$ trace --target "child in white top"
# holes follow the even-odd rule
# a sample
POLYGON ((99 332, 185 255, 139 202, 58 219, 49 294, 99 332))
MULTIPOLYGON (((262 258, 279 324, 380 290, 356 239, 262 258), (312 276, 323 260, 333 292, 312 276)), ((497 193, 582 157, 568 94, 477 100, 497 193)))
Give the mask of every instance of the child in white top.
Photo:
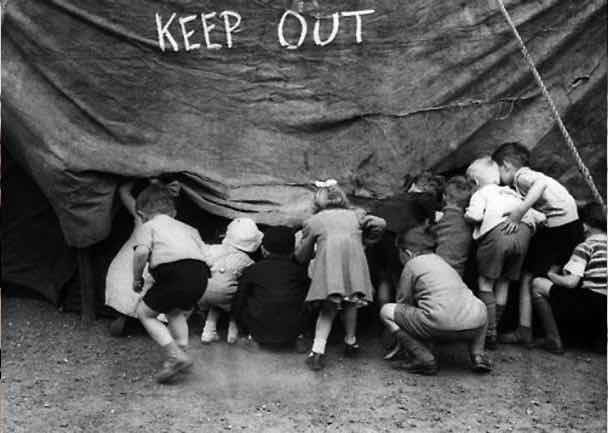
POLYGON ((467 169, 467 175, 477 187, 471 199, 464 217, 474 224, 473 238, 478 244, 477 252, 479 296, 486 305, 488 312, 488 330, 486 338, 486 348, 495 350, 497 342, 497 328, 507 300, 509 282, 518 280, 532 234, 537 224, 545 219, 544 214, 530 209, 522 218, 523 223, 516 232, 509 232, 505 230, 509 224, 507 215, 521 205, 522 199, 518 193, 508 187, 499 185, 499 166, 489 157, 484 157, 474 161, 467 169))

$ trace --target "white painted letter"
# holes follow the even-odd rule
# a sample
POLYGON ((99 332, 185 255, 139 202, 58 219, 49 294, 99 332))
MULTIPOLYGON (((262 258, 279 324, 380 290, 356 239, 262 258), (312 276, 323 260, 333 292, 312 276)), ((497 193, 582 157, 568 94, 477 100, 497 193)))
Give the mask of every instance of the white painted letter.
POLYGON ((232 49, 232 32, 238 28, 241 22, 241 17, 238 13, 231 11, 226 10, 220 13, 220 17, 224 17, 224 21, 226 36, 227 47, 232 49), (234 24, 230 26, 230 16, 237 18, 234 24))
POLYGON ((157 12, 155 15, 156 20, 159 45, 162 51, 164 52, 166 48, 165 45, 165 36, 170 43, 174 52, 179 50, 177 42, 175 40, 169 32, 168 29, 176 15, 177 14, 173 13, 170 18, 163 27, 162 24, 160 15, 157 12))
POLYGON ((362 25, 361 20, 361 16, 366 15, 373 14, 376 10, 361 10, 357 11, 342 12, 341 15, 345 17, 355 16, 356 20, 356 43, 362 43, 361 30, 362 25))
POLYGON ((335 38, 338 32, 339 28, 339 14, 335 12, 332 16, 332 28, 330 36, 324 41, 321 41, 320 36, 320 20, 318 17, 314 25, 313 34, 313 38, 316 45, 320 46, 324 46, 332 42, 335 38))
POLYGON ((209 35, 210 31, 216 26, 213 24, 207 24, 206 20, 215 17, 216 13, 214 12, 207 14, 201 14, 201 18, 204 32, 204 37, 206 45, 208 49, 221 49, 221 44, 215 43, 211 43, 209 35))
POLYGON ((200 43, 190 44, 189 38, 194 34, 194 30, 188 31, 186 29, 186 23, 196 19, 196 15, 191 15, 183 18, 179 18, 179 22, 181 27, 185 48, 187 52, 191 50, 200 48, 200 43))
POLYGON ((281 19, 278 26, 278 35, 279 41, 281 46, 290 49, 297 49, 303 43, 307 33, 307 24, 305 19, 298 13, 294 11, 290 10, 286 10, 281 19), (297 18, 300 23, 301 31, 300 36, 296 45, 293 45, 286 41, 283 32, 283 27, 286 19, 288 15, 292 15, 297 18))

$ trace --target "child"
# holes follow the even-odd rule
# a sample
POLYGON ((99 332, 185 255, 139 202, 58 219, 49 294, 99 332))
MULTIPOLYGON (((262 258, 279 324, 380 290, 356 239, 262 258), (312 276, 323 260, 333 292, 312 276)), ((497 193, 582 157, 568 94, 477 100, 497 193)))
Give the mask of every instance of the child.
POLYGON ((316 249, 316 254, 311 273, 312 281, 306 300, 310 302, 318 301, 322 304, 317 321, 312 349, 305 363, 313 370, 321 370, 324 366, 324 357, 326 342, 336 315, 341 309, 345 332, 345 355, 352 356, 356 354, 359 348, 356 339, 357 308, 371 301, 373 291, 362 241, 378 241, 385 227, 385 220, 365 214, 363 211, 351 209, 345 193, 333 179, 326 182, 317 182, 318 189, 314 197, 313 216, 304 224, 302 240, 296 249, 295 256, 298 262, 305 264, 311 260, 316 249))
POLYGON ((541 321, 546 337, 541 347, 553 353, 560 354, 564 352, 558 325, 573 327, 583 332, 594 344, 595 348, 605 352, 606 348, 607 280, 607 251, 606 218, 601 205, 592 202, 581 209, 581 216, 587 235, 586 240, 577 246, 560 274, 550 270, 545 277, 535 278, 532 282, 532 301, 534 309, 541 321))
POLYGON ((436 236, 437 240, 436 254, 441 257, 458 272, 461 277, 464 277, 465 267, 469 257, 473 240, 472 237, 472 229, 465 219, 464 214, 464 210, 468 204, 471 193, 471 186, 464 176, 456 176, 449 179, 446 184, 443 196, 445 205, 441 211, 442 215, 438 222, 433 226, 433 230, 436 236))
POLYGON ((188 344, 188 332, 187 315, 205 291, 209 270, 205 263, 202 252, 204 244, 197 230, 175 219, 176 211, 172 195, 163 184, 151 184, 136 198, 136 210, 143 223, 136 239, 133 261, 133 269, 134 291, 140 292, 144 283, 142 274, 147 263, 155 282, 143 297, 137 308, 137 315, 147 332, 163 348, 165 359, 162 368, 155 378, 160 384, 171 380, 178 372, 188 369, 192 364, 192 360, 184 351, 188 344), (165 313, 168 319, 168 327, 157 319, 158 313, 165 313))
POLYGON ((382 320, 395 337, 402 349, 411 358, 394 366, 412 373, 431 375, 436 374, 438 370, 436 359, 424 342, 431 343, 435 341, 467 341, 469 345, 469 352, 474 372, 491 372, 492 366, 484 351, 484 342, 487 324, 487 316, 484 304, 474 296, 455 270, 433 251, 435 244, 431 234, 426 231, 424 227, 418 227, 409 231, 398 239, 400 254, 404 267, 398 290, 397 303, 386 304, 382 309, 380 315, 382 320))
POLYGON ((479 298, 486 304, 488 315, 488 328, 485 346, 489 349, 496 349, 497 341, 497 328, 507 301, 509 281, 518 281, 531 237, 537 224, 545 220, 544 214, 531 209, 527 211, 518 230, 514 232, 505 232, 505 228, 509 223, 507 214, 518 208, 522 203, 522 199, 517 192, 506 186, 499 186, 500 177, 498 166, 489 156, 475 160, 468 168, 466 174, 473 181, 477 188, 471 198, 465 217, 474 224, 473 237, 478 244, 477 253, 479 298))
MULTIPOLYGON (((119 196, 122 203, 132 217, 134 226, 132 234, 121 248, 110 264, 106 275, 105 286, 105 304, 119 312, 120 316, 113 321, 110 326, 111 335, 118 336, 123 335, 127 316, 136 318, 136 308, 142 297, 153 284, 153 280, 146 268, 144 272, 144 285, 141 293, 137 293, 132 290, 133 284, 133 254, 135 245, 143 223, 136 211, 134 192, 140 192, 150 183, 145 179, 145 185, 139 185, 140 182, 129 181, 119 187, 119 196)), ((179 182, 172 182, 166 185, 168 191, 175 198, 179 193, 179 182)), ((151 183, 160 182, 154 178, 151 183)))
POLYGON ((262 260, 246 268, 239 279, 239 286, 233 306, 233 312, 241 328, 248 330, 250 336, 255 342, 265 345, 285 345, 295 343, 301 331, 304 311, 304 304, 310 281, 307 274, 307 268, 293 261, 294 243, 294 232, 288 227, 271 227, 264 234, 262 242, 262 260))
MULTIPOLYGON (((233 300, 238 287, 238 279, 244 269, 254 263, 249 254, 258 250, 263 236, 254 221, 248 218, 237 218, 228 225, 225 237, 221 244, 207 246, 205 253, 205 259, 211 269, 211 274, 205 294, 199 301, 200 308, 204 311, 208 311, 201 338, 203 345, 220 340, 217 331, 217 324, 221 311, 230 312, 233 300)), ((226 341, 231 345, 237 341, 239 330, 233 315, 231 313, 226 341)))
POLYGON ((567 189, 554 179, 529 167, 530 152, 521 143, 504 143, 493 153, 492 158, 499 166, 501 184, 514 187, 525 200, 509 214, 509 221, 504 230, 508 233, 515 231, 519 226, 523 216, 531 207, 545 214, 546 218, 546 227, 538 231, 531 240, 528 253, 524 265, 524 272, 520 286, 519 314, 520 324, 516 331, 501 337, 503 343, 522 343, 528 346, 532 341, 531 323, 532 319, 530 292, 530 283, 533 276, 542 276, 553 266, 561 266, 567 261, 572 251, 583 238, 583 229, 578 217, 576 202, 567 189))

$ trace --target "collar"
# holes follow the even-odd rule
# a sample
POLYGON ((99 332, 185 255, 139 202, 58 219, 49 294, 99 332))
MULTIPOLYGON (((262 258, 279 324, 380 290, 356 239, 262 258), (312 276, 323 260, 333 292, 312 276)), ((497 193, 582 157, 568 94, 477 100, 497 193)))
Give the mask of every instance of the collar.
POLYGON ((444 212, 448 210, 454 210, 462 213, 463 212, 464 212, 462 208, 461 209, 458 205, 452 204, 447 204, 443 207, 442 211, 444 212))

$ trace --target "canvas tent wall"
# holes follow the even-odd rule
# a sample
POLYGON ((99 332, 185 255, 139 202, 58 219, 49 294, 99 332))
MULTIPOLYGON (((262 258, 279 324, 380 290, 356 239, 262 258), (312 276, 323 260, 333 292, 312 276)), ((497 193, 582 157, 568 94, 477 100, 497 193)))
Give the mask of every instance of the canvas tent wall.
MULTIPOLYGON (((2 25, 2 124, 8 137, 7 150, 36 182, 54 210, 67 245, 82 248, 99 243, 111 233, 116 186, 126 177, 143 177, 180 172, 188 196, 206 211, 226 217, 248 215, 263 223, 297 224, 308 213, 312 179, 336 177, 352 195, 378 200, 395 192, 404 174, 430 169, 448 171, 459 167, 505 140, 520 140, 534 150, 536 165, 564 182, 582 200, 589 197, 500 12, 493 1, 442 2, 438 0, 302 2, 314 8, 302 14, 312 30, 316 18, 321 16, 323 35, 330 33, 333 12, 372 9, 376 12, 363 18, 361 44, 354 39, 355 19, 343 20, 335 41, 320 48, 309 35, 297 50, 287 50, 278 42, 277 25, 291 1, 177 1, 169 2, 93 0, 8 1, 2 25), (158 46, 155 13, 166 21, 174 12, 179 17, 227 10, 239 11, 243 22, 233 37, 233 47, 227 49, 219 18, 211 35, 223 48, 185 51, 177 20, 172 28, 181 50, 162 52, 158 46)), ((605 196, 606 1, 551 0, 534 2, 516 0, 506 2, 596 181, 605 196)), ((285 21, 285 36, 291 41, 297 41, 300 25, 296 18, 285 21)), ((192 40, 205 44, 199 27, 192 40)))

